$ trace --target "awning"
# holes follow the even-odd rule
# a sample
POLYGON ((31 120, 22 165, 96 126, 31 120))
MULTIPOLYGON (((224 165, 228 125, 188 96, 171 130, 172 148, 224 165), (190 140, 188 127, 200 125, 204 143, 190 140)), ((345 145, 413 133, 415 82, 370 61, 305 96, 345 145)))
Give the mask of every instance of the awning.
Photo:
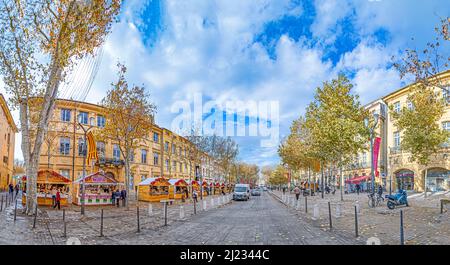
MULTIPOLYGON (((90 184, 109 185, 115 185, 119 184, 118 181, 106 175, 102 172, 97 172, 84 177, 84 181, 86 184, 90 184)), ((83 180, 83 178, 82 178, 75 180, 75 183, 81 183, 83 180)))
POLYGON ((346 184, 358 184, 363 181, 367 181, 370 177, 371 176, 357 176, 359 177, 352 178, 345 181, 346 184))
POLYGON ((177 186, 187 186, 187 184, 185 180, 183 179, 169 179, 169 181, 170 185, 177 186))
POLYGON ((148 178, 143 181, 140 184, 139 182, 139 186, 144 186, 148 185, 153 186, 170 186, 170 184, 167 179, 160 177, 158 178, 148 178))

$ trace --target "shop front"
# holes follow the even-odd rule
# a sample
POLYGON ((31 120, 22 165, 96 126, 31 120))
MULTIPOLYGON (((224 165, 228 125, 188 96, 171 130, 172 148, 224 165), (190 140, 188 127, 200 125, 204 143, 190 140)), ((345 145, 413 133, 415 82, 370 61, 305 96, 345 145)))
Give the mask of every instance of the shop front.
POLYGON ((164 178, 160 177, 158 178, 148 178, 143 181, 139 183, 138 194, 138 201, 157 202, 169 199, 169 188, 170 184, 168 180, 164 178))
POLYGON ((184 198, 187 198, 188 190, 188 185, 186 181, 182 179, 169 179, 170 186, 169 187, 169 198, 172 199, 182 199, 182 198, 184 194, 184 198))
POLYGON ((410 170, 405 169, 397 172, 395 174, 397 189, 400 189, 409 191, 413 191, 414 189, 414 172, 410 170))
MULTIPOLYGON (((60 203, 61 206, 67 206, 69 203, 69 195, 71 180, 61 175, 56 172, 49 170, 39 170, 37 178, 37 201, 38 205, 43 206, 54 206, 54 200, 53 196, 56 196, 57 191, 59 191, 61 200, 60 203)), ((22 203, 26 205, 26 176, 23 176, 22 179, 23 184, 23 188, 22 203)))
POLYGON ((98 172, 79 179, 74 182, 73 195, 73 203, 77 205, 81 205, 83 200, 82 192, 82 188, 83 182, 85 189, 85 205, 107 205, 112 204, 112 193, 118 190, 124 189, 124 184, 119 182, 112 178, 102 172, 98 172))
POLYGON ((443 168, 433 168, 428 170, 427 177, 427 184, 428 190, 432 192, 445 191, 449 191, 450 189, 450 171, 443 168))

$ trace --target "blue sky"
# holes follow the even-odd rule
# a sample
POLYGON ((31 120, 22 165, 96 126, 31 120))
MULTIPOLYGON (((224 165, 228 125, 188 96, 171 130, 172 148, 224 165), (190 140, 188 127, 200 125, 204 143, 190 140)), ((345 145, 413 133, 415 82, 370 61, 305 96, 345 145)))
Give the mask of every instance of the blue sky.
MULTIPOLYGON (((304 113, 305 107, 312 98, 316 87, 343 72, 350 77, 363 104, 367 103, 400 87, 404 84, 391 64, 391 56, 400 56, 402 50, 408 47, 422 48, 434 35, 433 30, 441 17, 450 16, 450 6, 447 1, 395 0, 317 0, 311 1, 289 0, 126 0, 120 22, 115 25, 104 46, 104 53, 98 74, 86 101, 97 103, 104 97, 110 83, 115 80, 115 65, 118 59, 128 66, 128 78, 132 83, 145 84, 158 108, 157 123, 169 129, 175 114, 170 112, 171 105, 178 100, 191 100, 194 93, 199 92, 206 98, 222 102, 229 100, 277 100, 280 107, 280 137, 287 135, 292 120, 304 113)), ((262 148, 258 137, 236 137, 241 148, 240 159, 262 165, 278 163, 276 148, 262 148)), ((16 154, 20 155, 20 144, 16 149, 16 154)))

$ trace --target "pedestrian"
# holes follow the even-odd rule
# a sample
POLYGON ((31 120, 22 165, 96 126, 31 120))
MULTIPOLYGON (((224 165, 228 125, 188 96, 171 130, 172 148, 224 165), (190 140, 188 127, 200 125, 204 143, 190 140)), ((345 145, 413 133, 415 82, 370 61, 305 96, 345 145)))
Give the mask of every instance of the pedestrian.
POLYGON ((56 204, 56 194, 57 192, 55 188, 53 186, 51 190, 52 200, 52 206, 55 206, 56 204))
POLYGON ((116 201, 116 194, 114 190, 112 190, 111 195, 111 202, 113 206, 115 205, 116 201))
POLYGON ((189 197, 189 192, 187 188, 185 190, 186 197, 184 198, 188 199, 189 197))
POLYGON ((295 197, 296 195, 296 200, 298 200, 300 195, 300 190, 298 186, 295 186, 294 191, 295 197))
POLYGON ((356 186, 356 190, 358 196, 360 192, 360 185, 358 184, 356 184, 355 188, 356 186))
POLYGON ((59 190, 57 190, 55 194, 55 205, 52 207, 54 208, 58 207, 58 210, 60 210, 60 203, 61 199, 59 190))
POLYGON ((122 202, 122 206, 125 207, 126 205, 127 193, 125 189, 122 189, 120 197, 121 197, 122 202))
POLYGON ((13 192, 13 186, 11 182, 8 186, 9 188, 9 195, 12 196, 13 192))
POLYGON ((118 188, 115 193, 116 202, 116 206, 119 207, 120 207, 120 201, 121 193, 118 188))
POLYGON ((284 187, 282 188, 283 194, 284 195, 286 191, 286 187, 284 187))
POLYGON ((19 190, 20 190, 20 187, 18 183, 16 184, 14 190, 15 188, 15 197, 17 198, 19 190))
POLYGON ((378 193, 379 197, 382 197, 383 192, 383 188, 382 185, 379 185, 378 188, 378 193))
POLYGON ((194 188, 193 193, 193 195, 192 196, 195 204, 196 202, 197 204, 197 192, 194 188))

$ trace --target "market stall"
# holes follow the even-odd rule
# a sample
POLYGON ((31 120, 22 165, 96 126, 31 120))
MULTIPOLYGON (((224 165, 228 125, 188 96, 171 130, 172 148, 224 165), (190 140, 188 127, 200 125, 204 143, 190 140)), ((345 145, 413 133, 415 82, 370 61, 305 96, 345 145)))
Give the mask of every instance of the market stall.
MULTIPOLYGON (((37 178, 37 199, 38 205, 43 206, 54 206, 54 201, 51 195, 56 195, 57 191, 59 191, 61 200, 60 203, 61 206, 68 206, 69 194, 71 180, 61 175, 56 172, 49 170, 39 170, 37 178)), ((22 203, 26 205, 26 188, 24 188, 22 198, 22 203)), ((23 187, 26 187, 26 183, 27 179, 25 175, 22 178, 23 187)))
POLYGON ((214 185, 214 193, 212 194, 216 195, 220 194, 220 187, 221 187, 219 182, 216 182, 214 185))
POLYGON ((140 183, 139 182, 138 195, 138 201, 158 202, 162 200, 166 200, 169 199, 169 189, 170 185, 171 185, 167 179, 161 177, 159 178, 148 178, 140 183))
POLYGON ((222 195, 222 191, 224 194, 226 191, 226 187, 225 183, 222 183, 220 188, 220 192, 222 195))
POLYGON ((188 185, 186 181, 183 179, 169 179, 170 186, 169 187, 169 199, 182 199, 183 194, 184 195, 186 199, 187 198, 186 194, 188 189, 188 185))
POLYGON ((112 192, 123 189, 125 185, 106 175, 102 172, 98 172, 79 179, 74 182, 73 193, 73 203, 77 205, 81 205, 82 201, 82 187, 83 181, 85 188, 85 205, 107 205, 112 203, 112 192))

